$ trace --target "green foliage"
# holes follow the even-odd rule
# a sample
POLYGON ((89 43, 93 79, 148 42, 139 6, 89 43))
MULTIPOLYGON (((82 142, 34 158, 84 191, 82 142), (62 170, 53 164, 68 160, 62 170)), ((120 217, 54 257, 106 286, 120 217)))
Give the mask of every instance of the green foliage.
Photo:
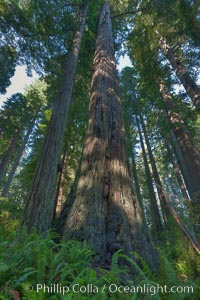
MULTIPOLYGON (((3 0, 0 4, 0 22, 3 40, 0 50, 0 61, 2 68, 2 76, 0 82, 0 92, 4 93, 17 63, 27 64, 29 73, 31 68, 35 68, 39 73, 46 72, 45 83, 39 80, 27 90, 24 95, 15 94, 6 101, 0 112, 1 137, 0 146, 0 156, 2 157, 16 129, 20 128, 23 136, 37 108, 41 108, 34 129, 27 146, 27 150, 19 167, 8 198, 0 198, 0 231, 1 235, 0 246, 0 272, 1 280, 0 299, 17 299, 17 294, 23 299, 101 299, 190 299, 192 295, 182 294, 164 295, 160 293, 154 296, 140 294, 110 293, 108 287, 113 283, 119 286, 144 285, 190 285, 194 287, 193 300, 199 300, 199 285, 200 260, 172 220, 160 239, 158 247, 160 264, 158 275, 152 274, 146 264, 137 253, 132 253, 138 263, 120 251, 113 255, 111 266, 95 266, 93 258, 94 254, 86 244, 73 241, 57 243, 57 237, 50 232, 45 238, 36 234, 19 233, 17 229, 20 217, 40 153, 41 147, 51 115, 53 104, 58 94, 61 80, 76 27, 76 15, 82 1, 17 1, 3 0), (36 292, 37 283, 46 285, 59 284, 69 286, 70 292, 66 295, 52 293, 36 292), (78 294, 73 292, 73 286, 77 284, 85 286, 89 283, 99 288, 99 293, 89 293, 78 294), (135 270, 137 274, 131 279, 130 270, 135 270)), ((148 225, 152 222, 150 215, 149 201, 143 162, 141 158, 141 150, 138 146, 137 132, 134 116, 140 109, 145 121, 160 177, 169 175, 171 161, 166 154, 161 136, 170 130, 169 126, 161 116, 163 107, 160 101, 157 80, 159 73, 167 77, 170 88, 177 82, 162 56, 158 47, 159 38, 155 33, 157 29, 174 48, 181 60, 185 60, 190 68, 197 65, 198 52, 195 47, 198 43, 199 23, 197 19, 197 1, 172 0, 134 1, 118 1, 110 0, 116 48, 120 46, 129 33, 128 51, 134 63, 134 68, 125 68, 121 75, 121 88, 126 132, 128 156, 135 156, 143 201, 148 225), (137 8, 140 1, 142 3, 136 16, 129 14, 124 18, 114 16, 137 8)), ((65 168, 63 188, 63 200, 65 200, 73 182, 81 154, 88 114, 88 104, 91 74, 99 7, 104 1, 91 1, 79 59, 72 99, 73 99, 69 112, 63 148, 67 153, 67 164, 65 168)), ((176 109, 180 112, 195 142, 199 145, 199 129, 200 119, 189 104, 185 94, 174 95, 173 96, 176 109)), ((192 221, 196 222, 197 212, 191 212, 192 221)))
MULTIPOLYGON (((113 257, 110 270, 92 266, 92 252, 85 243, 81 243, 74 241, 63 242, 58 244, 53 240, 57 237, 50 232, 46 238, 44 238, 34 233, 30 234, 24 233, 17 233, 8 236, 6 240, 2 239, 0 242, 0 254, 1 258, 0 265, 1 285, 0 294, 2 298, 11 299, 11 294, 16 293, 20 293, 24 299, 64 299, 66 298, 59 294, 49 293, 48 295, 41 291, 37 292, 37 284, 42 284, 48 286, 52 284, 60 284, 69 286, 70 290, 67 294, 67 299, 76 299, 76 294, 73 290, 73 286, 77 284, 82 285, 92 284, 100 289, 107 284, 114 283, 120 286, 122 274, 128 274, 127 268, 118 267, 118 258, 123 255, 117 252, 113 257)), ((91 293, 91 297, 83 294, 80 299, 103 299, 101 292, 95 296, 91 293)), ((107 292, 105 292, 104 299, 110 298, 107 292)), ((111 299, 115 299, 113 295, 111 299)), ((120 299, 126 299, 124 297, 120 299)))
MULTIPOLYGON (((40 72, 44 71, 45 66, 47 66, 51 58, 66 54, 70 42, 71 42, 75 26, 74 13, 77 7, 73 5, 74 1, 66 4, 63 0, 53 1, 43 1, 39 0, 33 1, 12 1, 2 0, 0 9, 1 17, 1 28, 3 39, 2 38, 3 44, 8 45, 16 50, 17 64, 26 64, 28 67, 28 73, 30 73, 31 68, 33 68, 40 72)), ((51 65, 52 68, 53 61, 51 65)))
MULTIPOLYGON (((24 95, 19 93, 15 94, 10 97, 4 102, 0 111, 0 125, 1 129, 2 139, 0 143, 0 156, 3 157, 13 137, 18 137, 17 145, 12 150, 11 158, 10 159, 6 166, 6 172, 4 171, 5 176, 1 182, 1 188, 6 181, 9 176, 9 172, 11 171, 16 159, 17 158, 17 164, 19 164, 19 159, 21 160, 18 168, 15 172, 19 179, 19 174, 23 167, 27 157, 27 152, 30 152, 34 138, 37 142, 37 138, 35 138, 36 133, 38 133, 38 138, 40 134, 36 129, 38 124, 42 118, 47 105, 47 101, 46 92, 47 86, 43 80, 37 80, 30 86, 26 90, 24 95), (21 157, 16 158, 19 152, 21 147, 25 147, 21 153, 21 157), (26 146, 24 143, 24 138, 26 141, 26 146)), ((21 198, 20 201, 24 198, 21 193, 20 183, 16 176, 11 184, 16 183, 12 190, 10 188, 11 195, 15 195, 8 198, 13 199, 15 204, 17 199, 21 198)), ((29 174, 25 180, 32 176, 29 174)), ((24 187, 24 194, 27 191, 24 187)))
POLYGON ((2 239, 6 239, 7 235, 8 235, 14 232, 18 224, 19 217, 21 213, 21 210, 19 206, 18 205, 17 207, 15 202, 10 202, 8 198, 4 198, 0 197, 0 227, 1 237, 2 239))
POLYGON ((25 96, 20 93, 15 93, 17 94, 14 94, 10 97, 4 102, 0 111, 0 121, 1 129, 4 134, 4 135, 13 136, 15 131, 21 129, 23 124, 27 122, 29 118, 29 116, 27 113, 27 100, 25 96))
POLYGON ((199 256, 194 253, 194 250, 189 247, 185 247, 188 243, 182 237, 173 247, 169 244, 162 248, 158 249, 159 253, 160 260, 159 279, 159 284, 164 286, 166 283, 170 286, 175 286, 173 285, 185 287, 189 286, 193 287, 193 294, 191 295, 184 294, 168 295, 168 297, 162 299, 173 299, 179 300, 184 299, 198 299, 200 290, 200 284, 198 275, 200 270, 200 266, 199 262, 200 262, 199 256))
POLYGON ((1 68, 0 87, 0 93, 4 94, 6 93, 6 89, 10 84, 11 83, 10 78, 14 75, 16 62, 16 52, 14 48, 9 46, 5 46, 7 45, 0 47, 0 64, 1 68))
POLYGON ((68 284, 74 281, 79 276, 80 272, 84 273, 92 254, 91 250, 87 248, 86 244, 81 244, 74 241, 70 241, 66 243, 56 244, 53 239, 56 237, 51 234, 49 234, 47 238, 43 239, 42 237, 35 234, 17 233, 14 238, 10 236, 6 241, 2 239, 1 244, 1 289, 7 297, 12 289, 20 291, 26 289, 29 284, 35 288, 38 283, 49 285, 53 282, 54 284, 63 283, 68 284))
POLYGON ((6 237, 2 236, 0 242, 0 274, 1 278, 0 295, 1 299, 12 299, 13 295, 17 295, 26 300, 65 299, 107 299, 142 299, 173 299, 177 300, 188 299, 189 295, 183 293, 170 295, 161 292, 155 293, 155 286, 166 286, 169 288, 173 286, 193 286, 194 292, 191 299, 197 300, 199 289, 199 279, 196 277, 200 267, 200 260, 190 247, 183 249, 183 243, 185 247, 185 241, 179 232, 176 229, 173 234, 168 236, 168 244, 160 243, 158 251, 160 259, 160 264, 158 275, 152 274, 147 265, 137 253, 133 253, 133 257, 128 257, 121 251, 116 252, 112 258, 111 266, 98 266, 93 263, 93 252, 86 244, 71 240, 70 241, 57 243, 57 236, 53 233, 49 232, 45 238, 34 233, 28 234, 24 232, 17 232, 10 230, 6 237), (141 293, 111 292, 113 284, 119 287, 152 287, 149 293, 141 293), (65 286, 69 287, 69 291, 63 296, 62 291, 57 288, 57 292, 49 292, 39 287, 53 287, 53 284, 58 287, 65 286), (77 293, 81 286, 89 288, 86 292, 77 293), (134 278, 130 275, 130 271, 134 269, 135 274, 134 278), (136 263, 134 257, 141 263, 136 263))

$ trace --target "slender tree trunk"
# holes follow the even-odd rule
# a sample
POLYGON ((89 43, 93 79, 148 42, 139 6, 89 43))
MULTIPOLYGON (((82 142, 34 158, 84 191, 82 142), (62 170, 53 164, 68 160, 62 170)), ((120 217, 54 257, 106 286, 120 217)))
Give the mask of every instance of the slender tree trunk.
POLYGON ((193 79, 192 78, 184 65, 179 58, 175 55, 173 51, 167 42, 162 36, 160 39, 160 44, 159 42, 160 48, 161 48, 168 59, 172 67, 180 81, 184 87, 188 95, 191 99, 195 107, 199 110, 200 110, 200 89, 193 79))
POLYGON ((131 161, 132 163, 132 169, 133 177, 135 185, 135 190, 137 198, 140 204, 141 208, 143 208, 142 197, 140 189, 139 180, 138 181, 137 171, 135 159, 134 155, 133 153, 131 161))
POLYGON ((8 195, 9 190, 12 183, 13 178, 16 172, 16 170, 18 166, 23 153, 26 145, 27 143, 34 126, 39 110, 38 110, 35 115, 33 120, 32 121, 26 134, 25 135, 21 145, 18 151, 13 165, 9 174, 6 182, 3 188, 1 195, 3 197, 7 197, 8 195))
POLYGON ((61 237, 63 236, 64 228, 64 226, 66 222, 67 217, 73 204, 76 193, 77 188, 80 174, 82 162, 82 158, 81 158, 78 169, 76 173, 75 179, 73 183, 66 201, 64 203, 62 207, 62 209, 58 217, 59 218, 54 219, 54 223, 53 226, 55 230, 59 235, 61 237))
POLYGON ((86 240, 94 249, 96 253, 96 261, 100 264, 110 263, 112 254, 122 248, 128 256, 132 250, 137 251, 147 262, 151 268, 155 270, 156 258, 155 253, 149 240, 143 222, 141 209, 138 202, 133 195, 131 180, 128 170, 127 163, 127 157, 125 149, 124 127, 123 123, 121 105, 119 95, 119 86, 115 62, 109 6, 107 0, 100 15, 96 48, 94 59, 94 72, 92 82, 89 112, 89 121, 80 170, 76 183, 76 188, 72 196, 73 199, 71 209, 69 210, 63 232, 63 239, 71 239, 86 240))
POLYGON ((2 181, 3 183, 3 177, 5 174, 6 169, 9 162, 11 158, 19 140, 19 135, 20 137, 19 130, 17 130, 15 134, 11 140, 5 153, 0 163, 0 182, 2 181))
MULTIPOLYGON (((177 179, 182 195, 185 207, 185 214, 188 215, 188 223, 190 226, 191 227, 193 236, 195 236, 194 229, 197 233, 198 232, 198 228, 199 227, 195 228, 195 222, 193 219, 193 213, 191 213, 191 202, 187 189, 184 179, 183 175, 178 162, 176 159, 176 154, 171 147, 171 146, 167 138, 165 136, 165 144, 167 148, 168 153, 171 163, 172 161, 174 173, 177 179)), ((176 143, 177 145, 177 140, 176 143)))
MULTIPOLYGON (((189 177, 189 171, 187 170, 187 166, 186 166, 184 158, 182 152, 178 143, 173 129, 171 129, 169 133, 170 138, 172 146, 173 146, 175 155, 178 162, 179 168, 180 166, 181 173, 183 176, 187 189, 189 193, 190 196, 191 194, 190 190, 190 186, 192 186, 192 184, 190 182, 192 178, 189 177)), ((166 115, 167 117, 167 112, 166 115)))
POLYGON ((67 149, 66 147, 63 154, 62 161, 59 176, 58 181, 56 194, 55 201, 54 215, 53 219, 58 218, 59 215, 61 211, 63 200, 63 191, 62 186, 64 179, 64 174, 65 166, 67 162, 67 149))
POLYGON ((155 237, 159 235, 159 234, 162 230, 162 224, 160 215, 157 202, 155 193, 153 185, 152 178, 149 166, 146 152, 142 134, 139 122, 138 117, 136 117, 136 120, 139 134, 143 157, 144 164, 146 176, 146 178, 149 194, 150 205, 152 216, 152 226, 153 230, 152 230, 155 237))
POLYGON ((168 206, 171 213, 179 227, 183 233, 187 238, 191 244, 192 246, 199 255, 200 253, 200 246, 196 240, 192 235, 180 218, 176 211, 171 204, 169 199, 166 193, 165 195, 167 203, 168 206))
POLYGON ((160 90, 164 104, 170 121, 173 127, 173 129, 180 151, 181 164, 182 164, 184 170, 183 174, 193 205, 199 202, 200 194, 200 152, 195 146, 188 133, 184 125, 184 122, 179 114, 175 110, 174 104, 170 95, 161 77, 159 80, 160 90))
POLYGON ((159 42, 160 48, 161 48, 168 59, 173 69, 186 91, 186 92, 198 110, 200 110, 200 89, 190 75, 188 71, 184 65, 179 58, 174 53, 170 46, 167 42, 162 36, 160 39, 160 44, 159 42))
POLYGON ((168 154, 171 162, 173 166, 174 173, 176 177, 178 183, 185 203, 189 203, 190 202, 189 195, 188 195, 186 186, 184 180, 182 176, 181 171, 177 162, 174 156, 173 151, 170 146, 166 138, 165 140, 165 146, 166 144, 168 154))
POLYGON ((130 168, 131 170, 130 174, 131 178, 133 178, 135 185, 135 191, 137 199, 141 208, 142 213, 142 217, 144 221, 144 225, 145 225, 147 231, 149 231, 148 228, 146 220, 145 209, 144 205, 140 188, 139 180, 138 179, 136 163, 135 158, 133 153, 132 155, 132 160, 131 158, 132 165, 131 163, 132 168, 130 168))
POLYGON ((166 175, 168 180, 167 179, 169 190, 169 194, 168 192, 169 200, 171 197, 171 202, 173 206, 177 208, 177 210, 182 211, 183 211, 184 206, 183 204, 183 200, 179 191, 179 187, 176 182, 172 176, 171 172, 169 170, 166 175))
POLYGON ((61 88, 60 93, 56 102, 47 131, 44 143, 39 161, 37 165, 33 180, 32 185, 27 201, 22 221, 22 225, 26 227, 29 232, 34 226, 39 233, 47 231, 51 227, 54 210, 55 199, 58 171, 62 149, 62 147, 67 118, 68 110, 71 100, 71 96, 77 64, 85 22, 88 6, 88 1, 86 1, 84 8, 82 8, 79 18, 80 22, 80 26, 74 38, 72 49, 69 55, 67 62, 64 79, 61 88))
POLYGON ((151 148, 151 146, 149 140, 144 122, 142 117, 140 114, 140 119, 142 127, 144 134, 145 140, 147 147, 148 152, 150 160, 151 168, 152 166, 153 175, 158 193, 158 194, 160 201, 164 221, 167 222, 169 215, 170 217, 170 212, 167 206, 167 204, 164 193, 162 185, 160 178, 155 161, 151 148))

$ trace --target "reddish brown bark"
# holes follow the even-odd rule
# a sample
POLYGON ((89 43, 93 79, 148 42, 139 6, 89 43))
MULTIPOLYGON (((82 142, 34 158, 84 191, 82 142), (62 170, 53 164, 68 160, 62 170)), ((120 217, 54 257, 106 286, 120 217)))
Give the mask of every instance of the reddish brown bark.
POLYGON ((57 189, 56 193, 55 202, 54 215, 53 219, 57 218, 60 214, 62 208, 63 200, 63 187, 62 187, 64 180, 64 174, 65 168, 67 161, 67 151, 66 148, 63 154, 62 161, 59 172, 59 176, 57 185, 57 189))
POLYGON ((176 74, 186 91, 188 95, 191 99, 195 107, 199 110, 200 110, 200 89, 190 75, 187 69, 181 61, 173 51, 170 46, 167 42, 162 36, 160 39, 160 46, 163 51, 168 59, 172 67, 176 74))
POLYGON ((68 58, 64 77, 58 98, 55 105, 45 138, 44 144, 41 153, 40 158, 37 165, 29 195, 27 200, 25 209, 22 220, 22 226, 25 226, 29 232, 34 227, 39 233, 47 231, 51 227, 54 210, 56 189, 57 180, 61 154, 68 111, 71 101, 71 96, 78 59, 85 22, 88 6, 88 1, 85 1, 85 5, 81 10, 79 17, 79 27, 75 35, 71 51, 68 58))
POLYGON ((108 2, 106 2, 102 10, 100 15, 96 48, 94 59, 94 72, 92 82, 91 94, 89 112, 89 119, 87 132, 80 169, 72 195, 71 207, 68 213, 63 232, 63 239, 71 239, 86 240, 94 249, 96 253, 96 261, 100 263, 110 263, 111 255, 122 248, 128 256, 132 250, 137 251, 149 264, 151 268, 155 270, 156 256, 145 231, 140 205, 134 197, 127 164, 127 157, 125 147, 124 129, 121 106, 119 95, 119 87, 114 55, 112 35, 112 30, 108 2))
POLYGON ((184 122, 179 113, 176 112, 174 104, 172 98, 169 93, 163 80, 160 77, 159 82, 161 95, 168 115, 170 121, 173 127, 173 129, 180 152, 182 162, 181 163, 185 170, 183 174, 193 205, 195 205, 195 202, 199 204, 200 194, 200 153, 194 144, 187 131, 185 127, 184 122))

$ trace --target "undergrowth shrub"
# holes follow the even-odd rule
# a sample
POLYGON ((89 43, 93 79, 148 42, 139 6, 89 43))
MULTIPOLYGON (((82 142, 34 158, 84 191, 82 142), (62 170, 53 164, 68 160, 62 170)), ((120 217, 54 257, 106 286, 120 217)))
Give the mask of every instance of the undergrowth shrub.
POLYGON ((131 258, 127 256, 121 251, 116 252, 112 258, 111 266, 100 267, 94 264, 93 258, 94 254, 85 242, 78 242, 73 240, 57 243, 57 238, 54 232, 49 232, 45 238, 35 233, 28 234, 24 232, 19 233, 11 229, 6 231, 4 226, 4 234, 0 234, 0 299, 4 300, 44 300, 48 299, 53 300, 68 300, 72 299, 83 300, 105 300, 109 299, 152 300, 185 300, 189 299, 198 300, 200 292, 199 286, 200 284, 199 280, 200 260, 193 250, 188 244, 183 236, 176 230, 165 236, 164 240, 160 242, 158 249, 160 263, 157 276, 152 273, 145 262, 138 253, 132 253, 136 260, 140 262, 139 265, 131 258), (173 286, 191 286, 195 289, 193 294, 185 294, 181 293, 171 294, 157 293, 154 287, 167 285, 169 288, 173 286), (134 293, 134 287, 138 286, 150 288, 144 293, 134 293), (50 292, 39 289, 37 292, 37 284, 52 288, 50 292), (111 285, 121 287, 121 291, 112 292, 109 288, 111 285), (68 292, 63 296, 61 288, 65 285, 69 288, 68 292), (137 274, 133 279, 130 275, 131 268, 135 270, 137 274), (123 290, 124 287, 129 287, 129 292, 123 290), (82 286, 84 292, 77 292, 82 286), (55 285, 58 292, 53 291, 55 285), (76 286, 76 292, 72 289, 76 286), (121 265, 122 261, 127 263, 121 265))
MULTIPOLYGON (((128 265, 133 266, 138 273, 137 281, 153 284, 153 283, 135 262, 119 251, 113 255, 111 265, 109 269, 97 267, 93 263, 93 252, 86 244, 71 240, 67 242, 62 242, 58 244, 55 241, 55 234, 50 233, 44 238, 36 233, 28 234, 24 232, 8 236, 6 240, 2 239, 0 242, 0 275, 1 279, 0 294, 0 299, 9 299, 42 300, 49 299, 53 300, 62 299, 114 299, 136 299, 136 295, 132 294, 113 292, 109 292, 109 285, 113 284, 117 286, 121 286, 125 285, 130 286, 134 284, 130 279, 130 272, 128 265), (53 287, 58 287, 57 291, 64 286, 70 287, 68 293, 62 296, 62 291, 54 294, 53 287), (52 291, 48 293, 41 289, 37 291, 37 285, 52 287, 52 291), (80 293, 76 293, 82 286, 87 288, 86 292, 80 293), (122 259, 127 262, 127 266, 123 266, 118 263, 122 259), (123 278, 127 278, 126 284, 123 278), (76 285, 76 291, 72 289, 76 285)), ((154 299, 160 299, 159 297, 154 299)))
POLYGON ((21 208, 14 203, 10 201, 9 200, 8 198, 0 197, 0 228, 1 238, 7 238, 7 236, 15 232, 15 230, 19 222, 19 217, 21 213, 21 208))
POLYGON ((158 271, 159 285, 180 286, 185 287, 189 286, 193 287, 193 293, 188 295, 180 293, 181 294, 170 294, 163 296, 163 299, 169 300, 196 299, 200 299, 199 294, 200 296, 200 257, 190 244, 188 240, 183 234, 173 219, 171 219, 168 224, 168 228, 163 231, 162 241, 159 246, 157 250, 159 254, 160 263, 160 267, 158 271))

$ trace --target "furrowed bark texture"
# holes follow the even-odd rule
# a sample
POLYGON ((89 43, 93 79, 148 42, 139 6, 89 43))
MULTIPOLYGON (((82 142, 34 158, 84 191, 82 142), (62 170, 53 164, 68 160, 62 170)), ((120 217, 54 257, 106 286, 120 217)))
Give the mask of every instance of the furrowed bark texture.
POLYGON ((195 107, 200 111, 200 89, 190 75, 187 69, 183 64, 180 59, 176 56, 170 46, 167 42, 162 36, 160 39, 160 47, 163 51, 170 63, 174 71, 182 84, 186 91, 186 92, 192 101, 195 107))
POLYGON ((133 195, 127 164, 127 158, 125 149, 124 130, 121 106, 119 95, 119 86, 115 62, 114 61, 114 54, 109 6, 106 1, 101 12, 99 23, 98 33, 94 58, 94 72, 92 82, 89 112, 89 119, 87 132, 80 169, 73 197, 72 205, 67 217, 63 232, 63 239, 71 239, 86 240, 94 249, 96 253, 96 261, 99 263, 109 263, 113 253, 120 249, 124 249, 127 254, 134 250, 144 257, 152 269, 155 270, 156 259, 156 255, 146 234, 143 222, 141 209, 138 202, 133 195))
POLYGON ((68 57, 64 79, 61 88, 60 93, 56 102, 48 128, 41 154, 34 176, 31 189, 27 200, 22 222, 22 226, 25 226, 29 232, 34 227, 39 233, 47 231, 51 227, 54 210, 58 169, 61 155, 65 129, 66 125, 68 110, 71 100, 71 96, 74 80, 78 58, 87 12, 88 6, 88 0, 85 6, 81 11, 80 18, 80 25, 74 39, 72 49, 68 57))
POLYGON ((160 77, 159 82, 160 86, 160 90, 165 107, 170 121, 173 127, 173 130, 178 144, 177 151, 179 147, 180 152, 179 158, 181 158, 181 162, 183 174, 193 205, 195 205, 195 203, 199 203, 200 195, 200 151, 196 148, 185 127, 184 122, 179 114, 175 110, 173 101, 164 82, 160 77))

